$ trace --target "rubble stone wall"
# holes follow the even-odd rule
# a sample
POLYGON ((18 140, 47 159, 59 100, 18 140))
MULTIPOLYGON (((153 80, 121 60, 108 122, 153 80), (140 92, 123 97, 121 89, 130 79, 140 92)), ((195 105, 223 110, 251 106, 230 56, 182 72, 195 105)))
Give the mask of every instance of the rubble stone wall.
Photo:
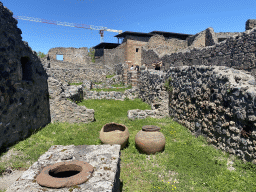
POLYGON ((78 86, 69 86, 65 83, 63 84, 59 81, 51 77, 48 78, 49 94, 50 107, 51 117, 51 122, 53 123, 58 122, 79 123, 87 123, 93 121, 94 121, 94 110, 92 109, 88 109, 84 106, 79 106, 74 102, 78 101, 78 102, 83 100, 83 92, 82 85, 78 86), (71 99, 72 101, 67 100, 67 98, 71 99))
POLYGON ((7 147, 31 135, 33 131, 44 127, 51 121, 50 116, 50 107, 48 95, 47 75, 36 53, 29 47, 27 42, 23 42, 21 37, 22 31, 17 26, 17 20, 13 18, 13 13, 0 2, 0 48, 0 125, 0 148, 4 150, 7 147))
POLYGON ((256 153, 255 149, 256 141, 256 112, 255 108, 256 98, 256 83, 255 78, 244 71, 222 66, 185 66, 181 67, 171 67, 167 74, 167 78, 171 77, 170 85, 174 88, 170 96, 170 103, 169 107, 170 111, 170 115, 175 120, 187 127, 191 132, 197 136, 201 134, 205 136, 208 142, 214 145, 219 149, 224 150, 229 153, 239 156, 246 161, 250 161, 256 158, 256 153))
POLYGON ((116 49, 105 49, 104 52, 104 65, 106 65, 113 68, 114 66, 115 65, 120 63, 124 63, 125 61, 124 49, 118 48, 114 48, 116 49))
POLYGON ((52 77, 62 82, 66 82, 79 83, 86 79, 94 82, 98 82, 105 81, 106 77, 106 74, 107 70, 105 69, 98 69, 88 68, 70 69, 63 69, 59 68, 61 69, 46 69, 46 71, 49 77, 52 77))
POLYGON ((141 71, 140 76, 139 74, 137 89, 138 87, 138 98, 141 98, 143 102, 145 102, 151 105, 151 109, 157 111, 152 114, 153 116, 162 117, 169 116, 169 108, 168 110, 169 102, 169 96, 164 85, 166 80, 166 73, 159 71, 152 70, 149 70, 145 71, 141 71))
POLYGON ((49 50, 48 53, 49 57, 56 60, 56 55, 63 55, 63 61, 80 64, 85 64, 89 63, 91 59, 90 58, 88 54, 88 49, 87 47, 75 48, 71 47, 67 48, 61 47, 57 47, 49 50))
POLYGON ((246 25, 245 30, 250 30, 256 27, 256 20, 254 19, 250 19, 246 21, 246 25))
POLYGON ((142 47, 142 51, 141 62, 142 65, 147 66, 148 69, 153 69, 152 64, 153 63, 159 61, 159 57, 168 53, 173 53, 183 49, 187 48, 187 41, 174 38, 167 39, 162 35, 155 35, 150 38, 148 43, 142 47), (152 56, 151 53, 154 52, 154 53, 152 56), (146 53, 146 57, 145 55, 146 53))
MULTIPOLYGON (((225 66, 230 67, 241 70, 245 70, 249 72, 254 76, 256 76, 255 62, 256 62, 255 56, 256 46, 256 29, 252 29, 242 33, 235 37, 230 37, 224 41, 211 46, 200 48, 186 49, 179 52, 164 56, 160 59, 163 60, 164 70, 168 70, 171 67, 187 65, 190 66, 194 65, 221 66, 225 66)), ((148 57, 146 56, 157 58, 157 54, 151 51, 143 55, 143 57, 148 57)))

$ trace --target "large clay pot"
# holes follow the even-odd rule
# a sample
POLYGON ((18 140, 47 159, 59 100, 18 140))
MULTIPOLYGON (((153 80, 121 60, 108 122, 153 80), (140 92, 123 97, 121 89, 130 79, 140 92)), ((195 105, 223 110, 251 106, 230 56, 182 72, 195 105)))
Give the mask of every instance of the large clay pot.
POLYGON ((141 153, 151 154, 155 154, 156 152, 160 152, 164 150, 165 144, 165 136, 159 131, 160 129, 159 127, 152 125, 145 125, 147 126, 143 126, 141 131, 138 132, 135 138, 135 143, 137 147, 141 153))
POLYGON ((102 143, 107 144, 119 144, 121 145, 121 149, 123 149, 127 143, 129 138, 129 133, 128 128, 124 125, 113 123, 108 123, 103 126, 100 132, 100 137, 99 137, 102 143))

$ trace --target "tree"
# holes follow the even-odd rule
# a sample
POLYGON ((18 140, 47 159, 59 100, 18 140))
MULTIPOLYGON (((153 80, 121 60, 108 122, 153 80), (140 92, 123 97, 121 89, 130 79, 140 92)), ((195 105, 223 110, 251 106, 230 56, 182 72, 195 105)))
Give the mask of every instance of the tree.
POLYGON ((89 53, 88 54, 91 58, 93 63, 95 63, 95 48, 94 50, 91 46, 91 48, 89 48, 89 53))
POLYGON ((44 53, 39 51, 38 53, 37 51, 37 55, 41 58, 43 58, 47 55, 45 54, 44 53))

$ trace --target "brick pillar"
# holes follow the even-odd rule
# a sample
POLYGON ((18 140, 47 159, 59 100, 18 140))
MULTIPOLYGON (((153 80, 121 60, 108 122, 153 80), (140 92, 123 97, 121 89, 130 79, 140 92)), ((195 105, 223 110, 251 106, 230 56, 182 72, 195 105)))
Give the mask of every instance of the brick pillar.
POLYGON ((130 71, 131 75, 131 79, 132 87, 137 87, 138 85, 137 72, 138 71, 130 71))
POLYGON ((126 68, 124 68, 123 79, 125 85, 127 85, 127 75, 128 69, 126 68))

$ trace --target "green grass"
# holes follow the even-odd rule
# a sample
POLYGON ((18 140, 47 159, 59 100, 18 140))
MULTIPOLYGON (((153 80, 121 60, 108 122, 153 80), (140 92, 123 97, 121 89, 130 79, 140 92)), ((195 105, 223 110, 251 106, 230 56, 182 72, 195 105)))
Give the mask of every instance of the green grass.
POLYGON ((112 84, 113 87, 124 87, 126 85, 124 83, 121 83, 117 84, 112 84))
POLYGON ((104 82, 92 82, 95 84, 102 84, 104 82))
POLYGON ((119 88, 118 85, 115 89, 113 84, 113 88, 109 88, 97 89, 92 89, 89 91, 95 91, 99 92, 103 91, 107 92, 114 91, 121 92, 125 92, 125 90, 133 88, 132 87, 130 84, 128 87, 124 88, 119 88))
POLYGON ((106 75, 106 78, 111 78, 115 76, 116 75, 106 75))
MULTIPOLYGON (((127 111, 131 109, 150 109, 150 106, 137 99, 135 100, 116 101, 112 100, 86 100, 78 104, 95 110, 95 117, 96 121, 87 124, 79 123, 81 124, 58 123, 48 125, 25 140, 20 142, 12 147, 23 152, 26 157, 15 157, 12 163, 12 167, 17 167, 29 168, 43 154, 53 145, 98 145, 101 143, 99 139, 99 132, 105 123, 114 122, 124 124, 129 130, 130 135, 129 140, 129 146, 121 151, 121 173, 120 178, 123 186, 122 191, 134 192, 137 191, 152 191, 157 192, 178 191, 219 192, 223 191, 242 192, 256 192, 256 166, 250 163, 244 164, 235 157, 227 154, 207 144, 204 137, 200 136, 197 138, 191 135, 187 129, 170 118, 158 119, 151 118, 136 120, 129 120, 127 117, 127 111), (155 125, 161 127, 161 131, 165 136, 166 140, 166 144, 164 152, 151 155, 140 154, 135 147, 135 137, 144 125, 155 125), (226 164, 228 159, 233 159, 234 163, 235 171, 229 171, 226 164)), ((0 163, 0 170, 4 170, 8 166, 10 162, 0 163)))
POLYGON ((70 85, 82 85, 84 83, 81 82, 79 83, 67 83, 70 85))

